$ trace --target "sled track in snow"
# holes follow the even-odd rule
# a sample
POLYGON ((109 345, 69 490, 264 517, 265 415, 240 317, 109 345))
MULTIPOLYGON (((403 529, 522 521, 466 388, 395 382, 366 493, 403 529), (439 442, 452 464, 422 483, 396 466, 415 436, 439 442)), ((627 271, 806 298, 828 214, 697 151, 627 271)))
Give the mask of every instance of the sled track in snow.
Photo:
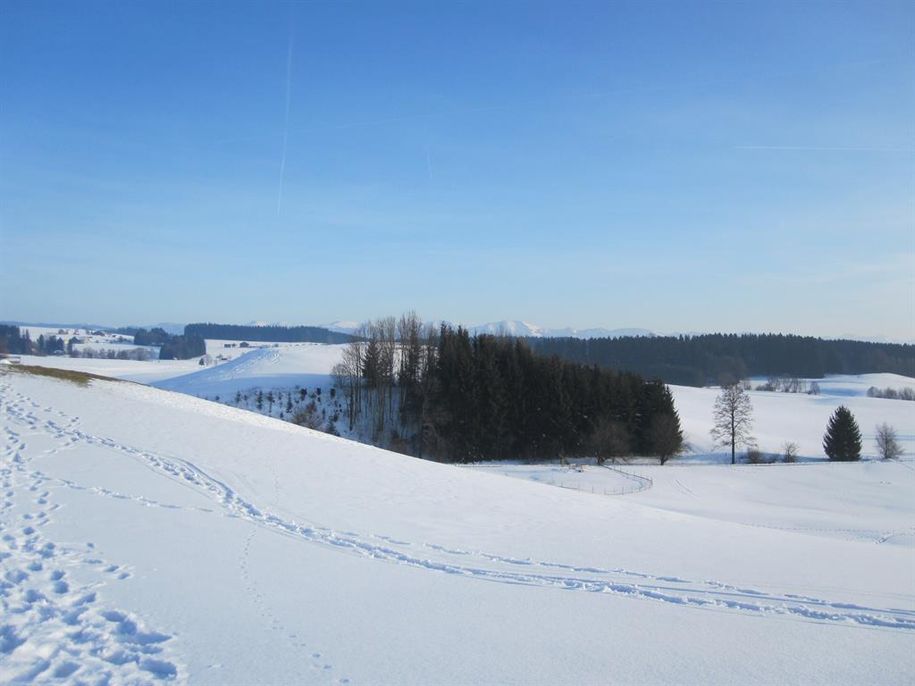
POLYGON ((227 484, 211 476, 190 461, 145 450, 82 431, 73 418, 40 420, 25 409, 31 400, 19 393, 10 398, 10 386, 1 386, 5 414, 10 420, 50 434, 62 443, 98 445, 117 451, 141 461, 166 476, 201 491, 220 504, 225 515, 242 518, 286 536, 372 559, 440 573, 498 583, 614 595, 681 606, 763 616, 779 616, 841 625, 906 631, 915 630, 915 610, 892 608, 876 608, 800 595, 771 593, 710 580, 693 581, 673 576, 660 576, 618 568, 604 568, 566 564, 552 561, 514 558, 478 551, 454 549, 428 542, 417 543, 395 540, 379 534, 369 535, 338 531, 315 524, 285 519, 246 499, 227 484))

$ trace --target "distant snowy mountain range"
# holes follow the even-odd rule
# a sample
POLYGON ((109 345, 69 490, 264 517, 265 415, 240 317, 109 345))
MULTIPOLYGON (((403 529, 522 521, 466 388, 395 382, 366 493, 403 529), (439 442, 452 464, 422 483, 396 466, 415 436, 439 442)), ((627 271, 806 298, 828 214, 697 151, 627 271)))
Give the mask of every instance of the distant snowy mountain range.
MULTIPOLYGON (((596 338, 615 338, 627 336, 656 336, 654 332, 641 328, 621 328, 613 329, 599 328, 577 329, 568 327, 564 328, 547 328, 532 323, 519 320, 504 320, 467 327, 471 334, 485 334, 540 338, 549 338, 568 337, 585 339, 596 338)), ((353 333, 359 326, 359 322, 342 320, 323 325, 332 331, 343 333, 353 333)))
POLYGON ((528 322, 517 320, 504 320, 469 327, 469 331, 473 334, 486 334, 541 338, 554 338, 565 337, 586 339, 595 338, 616 338, 628 336, 640 336, 651 337, 656 334, 649 330, 641 328, 618 328, 614 329, 598 328, 577 329, 569 327, 561 328, 547 328, 528 322))

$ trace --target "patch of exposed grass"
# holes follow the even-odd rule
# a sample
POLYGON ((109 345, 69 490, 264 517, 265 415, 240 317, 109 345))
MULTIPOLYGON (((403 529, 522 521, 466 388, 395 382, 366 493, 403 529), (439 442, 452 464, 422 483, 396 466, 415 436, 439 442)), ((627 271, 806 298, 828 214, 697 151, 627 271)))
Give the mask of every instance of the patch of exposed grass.
POLYGON ((71 382, 83 386, 87 386, 91 380, 95 379, 109 381, 120 381, 117 379, 85 372, 30 365, 14 364, 16 365, 0 365, 0 373, 17 373, 48 377, 71 382))

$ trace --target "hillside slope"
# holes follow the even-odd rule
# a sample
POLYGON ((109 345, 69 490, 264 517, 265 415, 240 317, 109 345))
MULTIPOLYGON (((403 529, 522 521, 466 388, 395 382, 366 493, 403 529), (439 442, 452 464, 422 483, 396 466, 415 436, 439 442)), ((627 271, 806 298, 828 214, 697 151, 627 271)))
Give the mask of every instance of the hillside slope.
POLYGON ((236 391, 257 388, 267 389, 280 387, 330 385, 332 367, 339 361, 343 345, 328 345, 304 343, 254 349, 225 363, 201 369, 191 373, 156 381, 154 385, 166 389, 199 396, 213 396, 218 394, 225 398, 236 391))
MULTIPOLYGON (((915 671, 911 647, 915 618, 911 549, 748 526, 715 518, 714 491, 700 517, 629 499, 596 496, 403 457, 231 408, 135 384, 92 380, 87 386, 18 372, 0 375, 3 435, 0 573, 4 578, 0 635, 0 680, 45 680, 56 674, 126 683, 170 679, 198 684, 411 683, 900 683, 915 671)), ((881 478, 915 486, 910 464, 887 464, 881 478)), ((810 475, 842 465, 819 465, 796 470, 810 475)))
MULTIPOLYGON (((202 368, 192 361, 131 361, 22 356, 26 364, 83 371, 146 383, 195 396, 228 400, 236 391, 290 389, 296 386, 330 388, 333 384, 331 369, 339 361, 344 345, 287 344, 250 350, 228 349, 233 359, 215 366, 202 368)), ((868 374, 864 375, 836 375, 817 380, 821 390, 820 395, 749 391, 753 407, 753 433, 763 451, 778 454, 786 441, 797 442, 802 457, 810 459, 825 459, 822 449, 822 436, 831 413, 841 404, 848 406, 856 417, 863 435, 863 455, 875 455, 874 428, 885 421, 896 428, 901 445, 908 455, 915 455, 915 402, 866 397, 868 387, 915 388, 915 379, 895 374, 868 374)), ((686 439, 693 459, 730 460, 722 448, 714 445, 709 435, 717 389, 670 385, 686 439)), ((222 343, 208 342, 214 353, 221 349, 222 343)))

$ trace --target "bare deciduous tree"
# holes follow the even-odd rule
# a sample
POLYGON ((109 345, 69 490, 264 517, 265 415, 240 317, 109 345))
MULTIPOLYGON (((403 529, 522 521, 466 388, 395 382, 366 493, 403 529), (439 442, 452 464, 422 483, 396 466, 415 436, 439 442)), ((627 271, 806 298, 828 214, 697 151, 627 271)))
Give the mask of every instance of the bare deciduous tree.
POLYGON ((895 459, 900 457, 904 453, 898 441, 896 431, 891 425, 884 423, 877 426, 875 432, 875 440, 877 447, 878 454, 884 459, 895 459))
POLYGON ((364 369, 365 355, 367 345, 365 341, 365 328, 361 327, 355 333, 356 338, 343 349, 340 362, 335 365, 333 369, 336 384, 343 392, 347 401, 349 431, 353 430, 362 400, 362 378, 364 369))
POLYGON ((625 427, 622 423, 608 419, 602 419, 596 425, 590 439, 592 451, 597 459, 597 463, 601 465, 608 459, 612 459, 629 454, 630 450, 630 437, 625 427))
POLYGON ((717 445, 730 446, 732 459, 731 464, 736 464, 736 448, 741 445, 750 446, 755 445, 755 441, 750 432, 752 425, 752 405, 745 389, 740 384, 733 384, 722 387, 721 391, 715 402, 714 413, 714 426, 710 434, 717 445))

